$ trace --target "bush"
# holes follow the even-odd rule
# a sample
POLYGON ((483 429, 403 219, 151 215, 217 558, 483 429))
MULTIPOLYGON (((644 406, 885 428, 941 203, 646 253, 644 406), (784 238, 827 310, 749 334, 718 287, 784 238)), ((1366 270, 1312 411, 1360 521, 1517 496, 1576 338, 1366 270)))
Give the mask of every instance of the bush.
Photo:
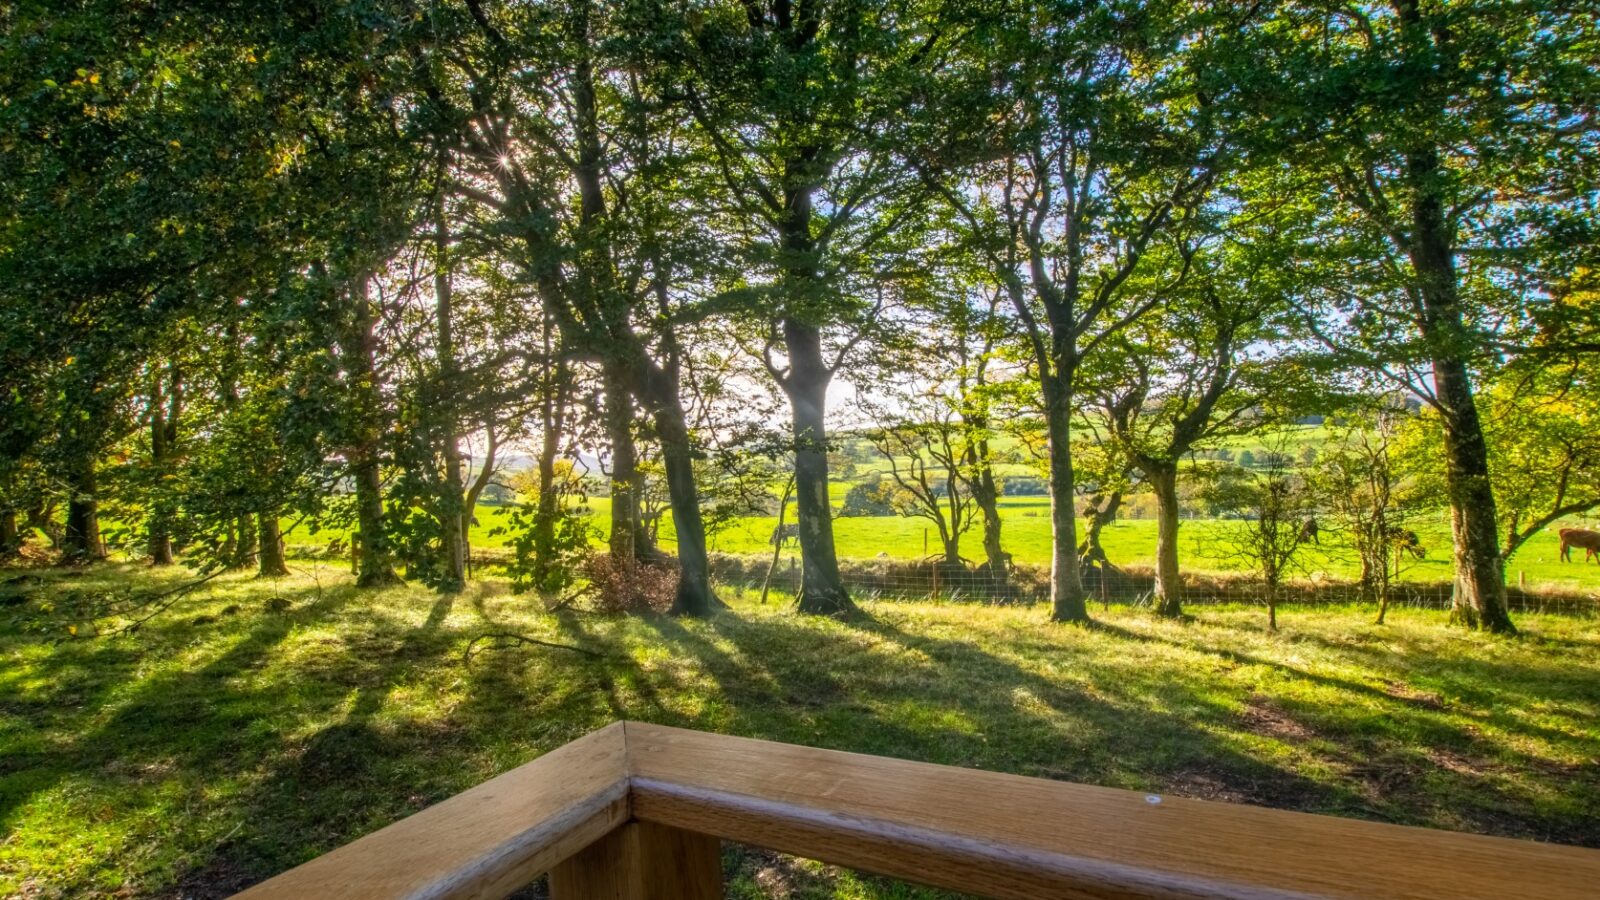
POLYGON ((608 552, 589 557, 584 563, 583 574, 589 581, 595 611, 610 615, 636 614, 650 612, 663 613, 670 609, 675 598, 678 574, 676 565, 669 562, 646 562, 615 558, 608 552))
POLYGON ((1006 496, 1048 496, 1050 492, 1048 484, 1044 478, 1025 476, 1014 476, 1001 479, 1002 494, 1006 496))
POLYGON ((841 515, 866 517, 895 515, 897 511, 893 503, 894 497, 892 484, 881 478, 873 478, 853 485, 846 493, 841 515))

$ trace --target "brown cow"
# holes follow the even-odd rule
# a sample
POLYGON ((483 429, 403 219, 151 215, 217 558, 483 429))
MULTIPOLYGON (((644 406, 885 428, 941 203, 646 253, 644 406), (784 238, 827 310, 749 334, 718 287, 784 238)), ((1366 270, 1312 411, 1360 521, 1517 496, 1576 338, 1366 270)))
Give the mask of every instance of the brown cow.
POLYGON ((1586 529, 1559 529, 1561 561, 1566 562, 1571 561, 1571 550, 1575 547, 1585 549, 1585 563, 1592 558, 1600 558, 1600 532, 1586 529))
POLYGON ((1427 550, 1421 545, 1419 537, 1415 531, 1392 525, 1386 527, 1384 531, 1386 538, 1394 549, 1398 557, 1403 554, 1408 554, 1418 561, 1425 558, 1427 550))
POLYGON ((1320 544, 1319 536, 1320 532, 1320 525, 1314 517, 1307 517, 1302 523, 1297 540, 1300 543, 1308 543, 1320 544))

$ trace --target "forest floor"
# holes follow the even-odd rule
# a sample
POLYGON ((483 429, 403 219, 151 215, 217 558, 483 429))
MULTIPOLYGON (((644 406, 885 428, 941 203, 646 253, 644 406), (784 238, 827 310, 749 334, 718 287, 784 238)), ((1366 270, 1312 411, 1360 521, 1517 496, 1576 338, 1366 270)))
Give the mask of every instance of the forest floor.
MULTIPOLYGON (((1600 624, 1593 618, 1523 615, 1513 640, 1452 630, 1441 613, 1397 609, 1386 626, 1372 626, 1367 608, 1287 608, 1270 634, 1258 608, 1202 606, 1188 622, 1155 621, 1147 612, 1113 606, 1090 628, 1048 625, 1043 608, 872 601, 854 622, 801 618, 786 604, 728 592, 731 609, 708 621, 546 612, 492 580, 451 598, 414 588, 358 593, 334 564, 297 563, 303 573, 277 582, 232 575, 210 582, 131 635, 95 638, 39 631, 51 613, 97 592, 157 592, 194 576, 133 566, 0 571, 0 896, 220 897, 447 797, 619 718, 1042 777, 1473 832, 1600 846, 1600 624), (492 646, 474 638, 509 631, 599 654, 523 644, 492 646)), ((729 897, 931 898, 935 893, 760 851, 728 849, 729 897)))

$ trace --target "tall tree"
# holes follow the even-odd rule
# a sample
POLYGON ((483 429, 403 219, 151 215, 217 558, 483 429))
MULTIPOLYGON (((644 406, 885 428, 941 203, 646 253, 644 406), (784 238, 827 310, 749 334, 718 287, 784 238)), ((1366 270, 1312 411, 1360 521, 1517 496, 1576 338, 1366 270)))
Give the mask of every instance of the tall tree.
POLYGON ((737 285, 767 337, 763 359, 789 402, 795 466, 795 494, 803 570, 798 609, 814 614, 842 614, 855 608, 841 580, 833 535, 828 466, 827 396, 831 382, 878 315, 875 292, 860 285, 882 240, 898 226, 921 189, 903 158, 921 138, 911 123, 930 114, 927 82, 969 31, 949 17, 954 4, 906 0, 875 6, 842 0, 763 0, 655 16, 653 23, 671 64, 665 70, 688 107, 712 158, 716 200, 728 231, 742 241, 747 276, 737 285))
POLYGON ((967 240, 986 261, 992 280, 1003 290, 1031 351, 1031 363, 1043 389, 1052 503, 1051 617, 1057 621, 1087 621, 1088 615, 1077 553, 1071 426, 1081 407, 1077 394, 1079 368, 1123 328, 1163 302, 1160 289, 1129 297, 1126 284, 1141 268, 1148 249, 1194 212, 1215 184, 1225 156, 1207 97, 1180 51, 1203 38, 1204 22, 1190 20, 1175 4, 1113 3, 1069 8, 1023 5, 1006 33, 1006 43, 994 56, 995 110, 1001 121, 996 158, 971 170, 960 183, 943 185, 943 196, 957 214, 967 240))
POLYGON ((162 489, 162 483, 171 477, 174 458, 177 454, 184 397, 184 375, 177 362, 173 360, 152 366, 148 376, 147 406, 146 413, 149 432, 149 460, 153 484, 151 508, 147 512, 147 549, 152 565, 159 566, 170 565, 174 563, 171 530, 172 507, 162 489))
POLYGON ((1083 370, 1083 389, 1098 405, 1084 417, 1092 431, 1117 445, 1115 455, 1132 465, 1157 498, 1156 609, 1161 616, 1182 615, 1182 596, 1178 536, 1181 521, 1178 480, 1185 459, 1225 438, 1285 422, 1307 391, 1300 386, 1307 374, 1289 342, 1294 326, 1282 257, 1265 228, 1232 231, 1225 220, 1213 226, 1210 234, 1181 237, 1172 247, 1152 248, 1154 276, 1129 278, 1129 293, 1154 290, 1162 303, 1107 342, 1106 349, 1083 370), (1166 274, 1182 270, 1181 279, 1166 274))
POLYGON ((1561 2, 1512 6, 1490 1, 1447 4, 1412 0, 1331 5, 1286 3, 1275 8, 1272 23, 1250 36, 1265 47, 1250 94, 1260 101, 1261 120, 1251 132, 1289 151, 1294 180, 1273 190, 1308 193, 1307 211, 1320 217, 1321 251, 1341 250, 1340 279, 1324 288, 1337 312, 1322 319, 1328 341, 1437 409, 1444 431, 1444 466, 1452 523, 1456 576, 1454 618, 1466 625, 1502 633, 1515 631, 1506 610, 1501 531, 1476 381, 1494 359, 1492 331, 1525 318, 1538 295, 1508 288, 1507 278, 1536 269, 1536 257, 1571 234, 1584 206, 1574 188, 1593 181, 1585 160, 1597 143, 1594 97, 1600 86, 1592 61, 1593 18, 1561 2))
POLYGON ((680 392, 681 359, 674 326, 696 316, 688 292, 683 240, 694 232, 662 193, 674 184, 658 171, 663 157, 672 156, 670 111, 632 75, 617 10, 585 0, 541 8, 468 4, 466 10, 436 10, 412 49, 419 106, 457 153, 456 193, 479 207, 480 225, 517 244, 511 255, 560 329, 566 353, 598 363, 617 390, 624 390, 649 409, 662 452, 678 538, 679 580, 675 610, 704 616, 716 605, 693 470, 694 445, 680 392))
POLYGON ((362 587, 381 587, 399 583, 391 543, 385 528, 381 468, 384 459, 383 438, 387 408, 378 372, 375 324, 376 314, 371 296, 371 274, 357 271, 329 284, 330 294, 339 298, 334 308, 339 316, 338 347, 345 394, 345 443, 355 502, 359 554, 357 584, 362 587))

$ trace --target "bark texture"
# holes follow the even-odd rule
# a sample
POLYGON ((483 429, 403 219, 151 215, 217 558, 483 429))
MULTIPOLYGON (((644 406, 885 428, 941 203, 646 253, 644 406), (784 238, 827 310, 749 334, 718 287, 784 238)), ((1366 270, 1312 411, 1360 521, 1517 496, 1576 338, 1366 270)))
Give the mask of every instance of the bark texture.
POLYGON ((350 290, 348 318, 341 348, 346 377, 353 424, 349 458, 356 499, 359 546, 357 557, 357 586, 365 588, 390 586, 402 582, 393 567, 391 547, 384 529, 380 464, 382 425, 382 402, 378 390, 375 361, 377 349, 366 278, 358 278, 350 290))
MULTIPOLYGON (((1488 450, 1475 400, 1466 355, 1473 344, 1464 323, 1455 268, 1442 202, 1434 191, 1422 189, 1414 202, 1410 254, 1422 301, 1422 335, 1432 349, 1432 366, 1436 401, 1443 415, 1447 490, 1452 513, 1456 586, 1451 618, 1469 627, 1500 633, 1516 632, 1508 613, 1495 498, 1490 479, 1488 450)), ((1409 159, 1412 181, 1421 188, 1433 183, 1440 162, 1432 150, 1415 154, 1409 159)))
MULTIPOLYGON (((182 401, 182 378, 175 366, 170 366, 165 373, 158 369, 152 376, 149 403, 151 464, 158 482, 164 480, 171 471, 182 401)), ((157 494, 150 505, 147 529, 147 551, 153 566, 164 566, 174 564, 170 523, 173 509, 157 488, 157 494)))
POLYGON ((837 615, 854 612, 857 608, 844 587, 838 564, 832 524, 825 419, 826 392, 832 376, 823 359, 820 329, 796 320, 786 320, 782 326, 791 368, 783 386, 791 406, 795 461, 796 508, 802 559, 802 584, 797 606, 803 613, 837 615))
POLYGON ((642 485, 638 467, 633 400, 627 387, 628 379, 624 367, 611 364, 603 373, 603 383, 607 437, 611 452, 611 505, 609 550, 614 558, 659 561, 664 558, 653 542, 641 516, 642 485))
POLYGON ((259 547, 257 555, 257 566, 258 578, 285 577, 290 574, 285 559, 284 544, 276 511, 260 513, 258 517, 258 529, 259 547))
POLYGON ((1052 621, 1061 622, 1087 622, 1089 618, 1077 551, 1074 471, 1070 443, 1071 401, 1070 388, 1060 375, 1046 377, 1046 420, 1049 442, 1052 535, 1051 584, 1052 621))
MULTIPOLYGON (((446 592, 464 588, 466 577, 468 511, 463 502, 463 477, 462 454, 456 416, 453 409, 441 411, 443 430, 441 440, 445 474, 438 501, 441 548, 446 574, 439 587, 446 592)), ((458 379, 453 338, 453 288, 449 264, 449 234, 441 198, 435 225, 435 312, 440 380, 447 394, 451 394, 458 379)))
POLYGON ((675 367, 657 367, 641 357, 638 392, 651 411, 661 449, 678 548, 679 577, 672 613, 702 617, 723 605, 713 592, 704 526, 693 468, 694 452, 679 389, 679 377, 675 367))
POLYGON ((61 543, 64 560, 71 562, 83 562, 105 559, 105 553, 98 516, 97 485, 96 475, 92 461, 84 461, 72 478, 71 493, 68 503, 67 520, 61 543))
POLYGON ((1156 612, 1161 616, 1173 617, 1182 616, 1183 590, 1180 573, 1178 542, 1180 523, 1180 512, 1176 484, 1177 472, 1175 464, 1148 467, 1144 473, 1156 497, 1158 526, 1156 572, 1156 612))
POLYGON ((18 524, 17 512, 10 508, 0 508, 0 556, 9 556, 19 551, 21 546, 18 524))

